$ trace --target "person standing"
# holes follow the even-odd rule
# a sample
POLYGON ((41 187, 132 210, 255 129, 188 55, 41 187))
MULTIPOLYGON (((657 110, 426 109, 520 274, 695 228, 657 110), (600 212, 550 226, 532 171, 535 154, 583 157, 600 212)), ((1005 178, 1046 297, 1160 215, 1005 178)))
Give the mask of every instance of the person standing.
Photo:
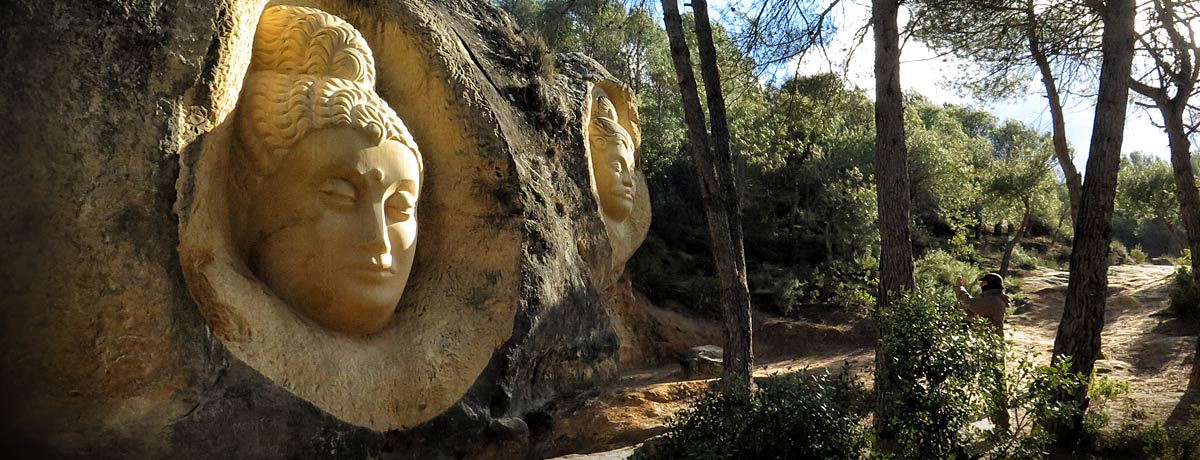
POLYGON ((1000 357, 998 369, 993 369, 993 376, 995 387, 992 397, 995 408, 994 412, 990 418, 999 427, 1007 431, 1009 427, 1009 415, 1007 411, 1007 401, 1004 378, 1004 320, 1010 301, 1004 290, 1003 279, 1000 275, 993 273, 987 273, 979 279, 981 294, 977 297, 971 296, 964 287, 964 280, 962 276, 958 276, 955 281, 955 292, 959 308, 965 311, 970 318, 985 317, 994 327, 994 331, 1000 338, 1000 357))
POLYGON ((1003 280, 1000 275, 993 273, 987 273, 979 279, 981 294, 977 297, 971 296, 964 287, 964 280, 962 276, 957 277, 955 284, 955 292, 960 308, 967 312, 968 316, 972 318, 979 316, 986 317, 995 328, 995 332, 1003 339, 1004 318, 1010 302, 1004 291, 1003 280))

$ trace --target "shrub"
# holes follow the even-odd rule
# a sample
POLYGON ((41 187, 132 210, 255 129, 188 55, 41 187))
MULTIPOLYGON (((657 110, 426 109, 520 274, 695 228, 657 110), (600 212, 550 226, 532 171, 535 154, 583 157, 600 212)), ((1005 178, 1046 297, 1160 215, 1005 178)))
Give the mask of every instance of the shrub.
POLYGON ((995 430, 985 435, 989 449, 982 457, 996 459, 1043 459, 1049 457, 1048 447, 1053 439, 1052 434, 1045 429, 1050 423, 1067 421, 1078 410, 1070 402, 1055 401, 1053 397, 1061 392, 1069 392, 1084 385, 1082 376, 1069 371, 1069 360, 1060 361, 1059 365, 1045 366, 1035 366, 1032 351, 1019 353, 1009 352, 1008 360, 1015 363, 1006 380, 1006 399, 1003 404, 1014 413, 1010 431, 995 430))
POLYGON ((1146 263, 1149 259, 1148 255, 1143 249, 1140 244, 1134 247, 1136 248, 1129 251, 1129 255, 1133 262, 1138 264, 1142 264, 1146 263))
POLYGON ((632 274, 638 289, 659 305, 672 301, 678 302, 691 311, 710 317, 718 317, 721 311, 719 300, 719 283, 711 269, 711 259, 701 252, 699 256, 670 244, 655 232, 651 232, 641 248, 629 262, 628 269, 632 274))
POLYGON ((1084 417, 1084 430, 1094 438, 1112 421, 1108 410, 1113 401, 1119 399, 1124 399, 1127 404, 1129 402, 1127 396, 1132 392, 1129 382, 1127 381, 1093 373, 1087 392, 1088 398, 1090 402, 1088 410, 1084 417))
POLYGON ((997 372, 1003 372, 1000 339, 982 318, 964 326, 963 316, 954 304, 948 288, 934 290, 920 289, 904 296, 888 308, 875 311, 881 332, 879 350, 889 361, 888 375, 876 378, 877 386, 882 380, 891 394, 891 413, 883 428, 895 438, 898 458, 948 458, 965 456, 974 434, 965 429, 977 416, 988 412, 990 400, 997 399, 997 372))
POLYGON ((1027 251, 1019 246, 1014 247, 1010 262, 1012 267, 1028 270, 1039 268, 1040 262, 1036 255, 1027 251))
POLYGON ((806 311, 812 308, 848 308, 854 310, 863 310, 874 302, 872 293, 876 282, 872 259, 862 261, 826 263, 805 273, 798 273, 795 269, 776 266, 764 263, 751 267, 748 274, 753 303, 756 307, 782 315, 795 318, 802 317, 806 311))
POLYGON ((1186 423, 1176 426, 1164 426, 1158 422, 1148 425, 1144 425, 1128 422, 1113 432, 1103 433, 1095 453, 1102 458, 1148 458, 1166 460, 1193 460, 1200 459, 1200 417, 1195 417, 1186 423))
POLYGON ((939 250, 928 251, 925 256, 915 262, 915 274, 918 284, 928 289, 937 289, 952 285, 957 276, 963 276, 967 284, 971 285, 982 276, 985 272, 974 265, 960 261, 947 252, 939 250))
POLYGON ((1200 288, 1197 284, 1194 274, 1188 265, 1182 265, 1176 268, 1174 284, 1169 295, 1168 304, 1168 310, 1177 317, 1191 321, 1200 318, 1200 288))
POLYGON ((1133 261, 1126 246, 1119 241, 1114 240, 1110 242, 1109 265, 1112 266, 1133 263, 1133 261))
POLYGON ((896 438, 897 458, 991 458, 995 459, 1044 458, 1052 436, 1042 428, 1045 424, 1071 415, 1072 405, 1053 402, 1053 395, 1082 385, 1082 378, 1069 372, 1069 362, 1054 366, 1036 366, 1028 353, 1009 355, 1015 372, 999 380, 1005 370, 1000 339, 982 318, 964 325, 963 315, 956 310, 947 288, 938 290, 916 290, 877 315, 883 335, 879 346, 891 365, 888 385, 892 394, 892 417, 884 426, 896 438), (1015 412, 1010 431, 999 429, 984 431, 971 425, 977 418, 1001 412, 1015 412))
POLYGON ((1194 417, 1188 422, 1179 426, 1169 427, 1155 424, 1144 430, 1143 434, 1140 436, 1144 444, 1143 451, 1148 457, 1167 460, 1194 460, 1200 458, 1200 417, 1194 417))
POLYGON ((813 377, 795 373, 776 376, 759 383, 759 389, 747 397, 717 390, 707 392, 669 422, 663 435, 649 442, 637 451, 633 458, 637 460, 732 459, 862 459, 868 443, 859 422, 863 419, 863 392, 851 379, 846 371, 836 377, 827 375, 813 377))

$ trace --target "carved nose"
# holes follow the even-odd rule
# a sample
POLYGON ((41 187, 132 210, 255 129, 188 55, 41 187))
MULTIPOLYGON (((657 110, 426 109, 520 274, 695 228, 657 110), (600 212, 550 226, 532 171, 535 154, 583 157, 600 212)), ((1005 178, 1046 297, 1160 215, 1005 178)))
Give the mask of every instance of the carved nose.
POLYGON ((372 204, 370 211, 370 217, 364 225, 368 231, 365 246, 371 255, 372 263, 382 269, 389 269, 392 265, 391 245, 387 225, 384 207, 384 204, 381 202, 372 204))

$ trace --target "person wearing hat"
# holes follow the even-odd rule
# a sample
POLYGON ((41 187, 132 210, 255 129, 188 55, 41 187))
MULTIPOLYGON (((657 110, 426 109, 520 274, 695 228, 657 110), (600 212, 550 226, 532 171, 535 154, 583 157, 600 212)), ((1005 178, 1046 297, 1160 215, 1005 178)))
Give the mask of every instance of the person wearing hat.
POLYGON ((972 297, 964 287, 964 280, 962 276, 958 276, 955 282, 955 292, 960 308, 967 312, 968 316, 972 318, 979 316, 986 317, 995 328, 996 332, 1003 340, 1004 318, 1009 305, 1009 299, 1004 291, 1003 280, 1000 275, 993 273, 987 273, 979 279, 981 294, 977 297, 972 297))
MULTIPOLYGON (((988 319, 993 326, 1001 341, 1001 367, 1004 362, 1004 333, 1004 318, 1009 305, 1009 297, 1004 293, 1003 279, 1000 275, 993 273, 987 273, 979 279, 981 294, 977 297, 971 296, 964 287, 964 281, 962 276, 958 276, 955 282, 955 293, 960 307, 972 318, 981 316, 988 319)), ((996 401, 996 410, 990 418, 998 427, 1007 431, 1009 427, 1009 415, 1006 408, 1006 402, 1003 366, 995 371, 996 391, 992 396, 996 401)))

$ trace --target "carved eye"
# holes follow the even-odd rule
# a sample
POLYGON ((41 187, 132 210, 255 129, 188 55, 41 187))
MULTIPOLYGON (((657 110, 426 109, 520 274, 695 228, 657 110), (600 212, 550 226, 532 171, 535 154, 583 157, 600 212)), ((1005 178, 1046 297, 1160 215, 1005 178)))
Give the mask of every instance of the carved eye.
POLYGON ((610 164, 610 169, 613 171, 618 173, 623 172, 624 168, 624 165, 619 161, 615 161, 611 163, 610 164))
POLYGON ((386 200, 385 208, 387 216, 391 219, 402 222, 406 221, 413 216, 416 200, 413 194, 407 191, 397 191, 386 200))
POLYGON ((351 205, 357 200, 357 193, 355 187, 349 182, 345 180, 336 178, 330 178, 325 181, 320 188, 319 191, 324 194, 326 198, 337 204, 347 205, 351 205))

